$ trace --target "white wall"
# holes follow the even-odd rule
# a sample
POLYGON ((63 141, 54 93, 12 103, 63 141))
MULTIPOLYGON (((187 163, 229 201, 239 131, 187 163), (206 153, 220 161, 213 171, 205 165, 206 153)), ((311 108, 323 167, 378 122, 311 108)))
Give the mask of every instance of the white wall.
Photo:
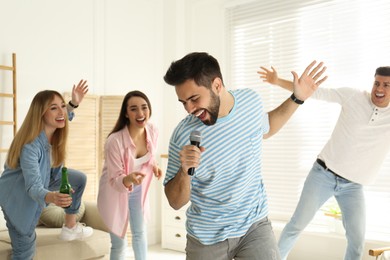
MULTIPOLYGON (((162 111, 164 101, 160 98, 163 93, 162 81, 163 65, 163 23, 162 0, 138 1, 117 1, 92 0, 78 1, 74 0, 66 1, 53 0, 15 1, 0 0, 0 21, 2 25, 0 29, 1 40, 0 45, 0 64, 8 63, 12 52, 17 52, 18 78, 18 124, 22 122, 32 97, 39 90, 50 88, 62 91, 70 91, 73 84, 82 78, 88 80, 91 94, 125 94, 132 89, 139 89, 149 96, 156 111, 162 111)), ((161 116, 157 112, 152 119, 161 126, 161 116)))
MULTIPOLYGON (((18 124, 22 122, 32 98, 38 91, 45 89, 55 89, 61 92, 70 91, 73 84, 80 79, 88 79, 91 94, 105 95, 125 95, 129 90, 138 89, 145 92, 152 101, 153 113, 152 120, 160 127, 160 152, 166 152, 170 134, 175 125, 186 113, 178 101, 173 87, 165 85, 163 76, 171 62, 180 58, 191 51, 206 51, 220 60, 223 73, 225 66, 225 52, 223 7, 225 0, 145 0, 141 1, 129 0, 88 0, 80 1, 74 0, 64 1, 54 0, 14 1, 0 0, 0 36, 0 64, 9 64, 12 52, 17 53, 18 89, 18 124)), ((2 109, 1 116, 8 113, 2 109)), ((0 92, 4 88, 0 84, 0 92)))

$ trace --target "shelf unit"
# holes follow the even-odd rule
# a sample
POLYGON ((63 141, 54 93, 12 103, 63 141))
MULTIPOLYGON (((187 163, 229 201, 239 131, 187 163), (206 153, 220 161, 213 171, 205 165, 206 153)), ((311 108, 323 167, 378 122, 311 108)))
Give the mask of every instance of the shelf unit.
MULTIPOLYGON (((16 54, 12 52, 12 66, 4 65, 0 65, 0 71, 8 71, 12 73, 12 92, 0 92, 0 96, 0 100, 7 99, 12 99, 12 121, 8 120, 6 120, 0 121, 0 127, 12 126, 13 128, 13 136, 15 136, 17 129, 17 95, 16 64, 16 54)), ((0 153, 5 153, 8 151, 8 147, 1 147, 0 145, 0 153)), ((0 91, 4 88, 0 87, 0 91)), ((4 104, 3 102, 4 101, 0 102, 4 104)), ((1 115, 4 116, 4 114, 1 115)))
MULTIPOLYGON (((161 241, 163 249, 169 249, 178 251, 185 252, 186 242, 186 234, 187 234, 185 225, 186 219, 186 211, 190 203, 190 202, 178 210, 174 210, 169 204, 169 203, 163 191, 162 200, 162 209, 161 207, 162 215, 162 234, 161 241)), ((167 172, 166 171, 168 159, 168 154, 162 154, 160 160, 161 158, 161 168, 163 172, 167 172)))

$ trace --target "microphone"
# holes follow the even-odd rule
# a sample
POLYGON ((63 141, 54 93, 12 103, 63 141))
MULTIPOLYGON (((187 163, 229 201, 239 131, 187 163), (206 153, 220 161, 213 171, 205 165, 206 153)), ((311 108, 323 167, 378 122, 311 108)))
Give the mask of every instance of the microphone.
MULTIPOLYGON (((197 130, 193 130, 190 135, 190 139, 191 145, 194 145, 198 147, 200 146, 201 138, 201 132, 197 130)), ((194 175, 195 171, 195 169, 196 168, 192 167, 188 169, 188 175, 194 175)))

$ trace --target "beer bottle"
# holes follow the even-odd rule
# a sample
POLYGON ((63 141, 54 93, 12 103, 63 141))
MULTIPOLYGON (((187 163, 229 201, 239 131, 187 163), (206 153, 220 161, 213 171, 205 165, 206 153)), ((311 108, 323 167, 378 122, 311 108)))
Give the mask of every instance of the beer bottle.
MULTIPOLYGON (((67 194, 71 195, 71 186, 68 180, 68 176, 67 167, 63 167, 62 170, 62 176, 60 188, 60 193, 67 194)), ((70 206, 66 207, 64 208, 69 208, 70 206)))

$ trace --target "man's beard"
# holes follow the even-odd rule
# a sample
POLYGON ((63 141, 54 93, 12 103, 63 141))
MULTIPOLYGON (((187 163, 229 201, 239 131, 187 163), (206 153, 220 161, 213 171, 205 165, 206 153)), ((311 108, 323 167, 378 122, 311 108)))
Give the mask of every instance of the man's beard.
POLYGON ((219 111, 220 105, 220 98, 211 90, 210 89, 211 98, 210 105, 206 110, 210 116, 210 119, 209 119, 202 122, 206 125, 214 125, 216 122, 218 118, 219 111))

